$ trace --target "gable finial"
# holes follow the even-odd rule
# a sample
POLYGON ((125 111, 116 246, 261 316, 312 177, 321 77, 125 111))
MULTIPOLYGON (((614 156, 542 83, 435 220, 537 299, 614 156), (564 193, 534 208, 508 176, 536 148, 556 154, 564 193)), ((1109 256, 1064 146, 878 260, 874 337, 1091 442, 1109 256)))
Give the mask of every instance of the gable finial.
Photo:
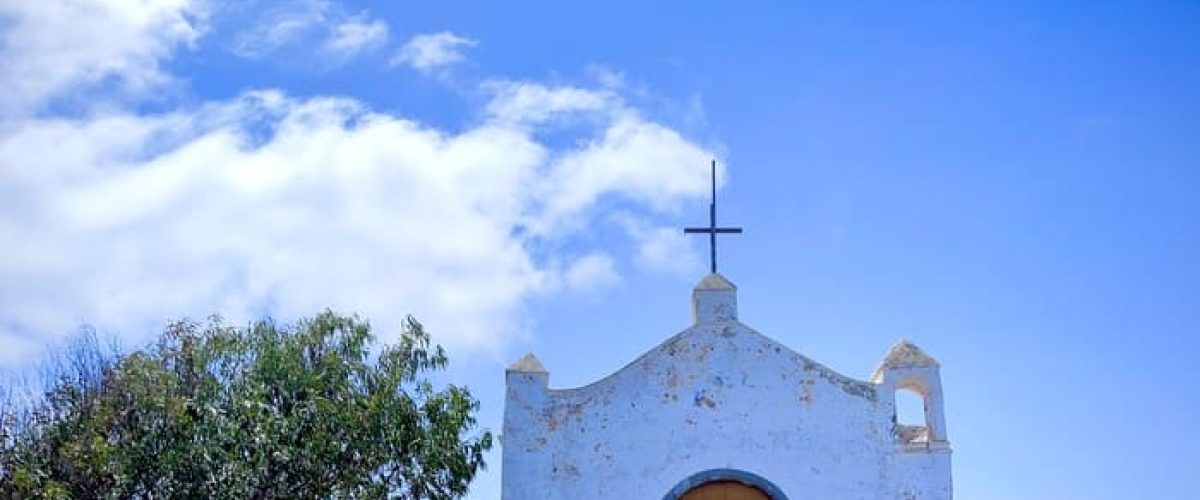
POLYGON ((708 227, 693 227, 684 229, 684 233, 702 233, 710 235, 710 270, 714 275, 717 271, 716 240, 716 234, 741 234, 743 230, 739 227, 717 227, 716 222, 716 191, 715 158, 711 165, 711 182, 712 196, 710 206, 710 223, 708 227))

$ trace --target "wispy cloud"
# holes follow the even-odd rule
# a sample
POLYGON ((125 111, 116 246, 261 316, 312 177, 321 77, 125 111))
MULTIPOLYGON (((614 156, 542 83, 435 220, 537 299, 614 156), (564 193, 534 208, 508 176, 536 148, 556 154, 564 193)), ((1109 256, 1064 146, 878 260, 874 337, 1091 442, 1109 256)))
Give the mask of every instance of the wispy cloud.
POLYGON ((385 44, 388 36, 388 27, 384 21, 377 19, 372 19, 363 12, 336 25, 324 45, 324 51, 344 60, 366 51, 376 49, 385 44))
POLYGON ((324 0, 305 0, 271 8, 260 13, 261 20, 235 36, 232 49, 236 55, 253 59, 266 59, 286 50, 314 50, 323 57, 325 63, 342 63, 366 52, 380 48, 386 43, 389 31, 387 23, 383 19, 373 18, 366 10, 351 15, 341 5, 324 0))
POLYGON ((653 225, 645 219, 627 214, 619 214, 612 219, 624 228, 626 232, 636 243, 638 248, 634 261, 640 268, 651 271, 672 273, 682 275, 694 274, 701 269, 699 260, 691 247, 691 243, 678 227, 670 226, 661 227, 653 225))
POLYGON ((299 43, 304 39, 312 36, 324 25, 329 22, 333 8, 332 4, 324 0, 302 0, 284 4, 257 14, 260 20, 255 24, 235 36, 232 48, 233 52, 242 57, 258 59, 270 55, 288 45, 299 43))
POLYGON ((615 269, 615 264, 612 257, 604 253, 597 251, 578 258, 563 272, 562 277, 567 289, 587 291, 593 291, 610 287, 619 283, 620 279, 615 269))
POLYGON ((407 43, 402 46, 392 60, 393 65, 408 65, 421 72, 426 73, 460 62, 464 59, 462 49, 477 46, 476 40, 460 36, 448 31, 436 33, 414 35, 407 43))
POLYGON ((504 80, 492 80, 484 83, 483 88, 495 97, 485 105, 485 112, 492 119, 517 124, 539 124, 549 119, 579 114, 591 114, 604 111, 618 111, 622 109, 615 94, 606 89, 593 89, 567 86, 559 87, 551 87, 540 85, 531 85, 527 82, 504 80))

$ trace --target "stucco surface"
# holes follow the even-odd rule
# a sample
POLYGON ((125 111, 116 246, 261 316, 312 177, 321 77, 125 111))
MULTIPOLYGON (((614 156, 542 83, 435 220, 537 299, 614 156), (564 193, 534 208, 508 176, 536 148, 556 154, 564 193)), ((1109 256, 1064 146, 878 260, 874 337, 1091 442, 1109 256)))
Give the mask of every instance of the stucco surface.
POLYGON ((705 289, 698 286, 692 297, 697 323, 608 377, 587 386, 571 389, 548 389, 549 374, 515 365, 508 372, 508 390, 503 435, 503 494, 505 499, 604 499, 661 498, 692 474, 709 469, 735 469, 763 477, 791 499, 937 499, 950 498, 949 449, 945 442, 925 443, 923 447, 897 441, 894 419, 894 381, 882 375, 876 383, 846 377, 766 337, 737 321, 734 288, 705 289))

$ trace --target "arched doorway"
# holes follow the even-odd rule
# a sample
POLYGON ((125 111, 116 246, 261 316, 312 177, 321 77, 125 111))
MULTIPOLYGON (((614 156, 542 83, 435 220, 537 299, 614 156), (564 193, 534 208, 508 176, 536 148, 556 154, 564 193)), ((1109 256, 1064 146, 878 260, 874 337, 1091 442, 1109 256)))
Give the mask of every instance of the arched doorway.
POLYGON ((702 484, 690 490, 680 497, 680 500, 771 500, 769 496, 761 490, 752 486, 736 481, 715 481, 702 484))
POLYGON ((664 500, 788 500, 787 496, 776 486, 762 477, 748 471, 733 469, 711 469, 696 473, 680 482, 664 496, 664 500))

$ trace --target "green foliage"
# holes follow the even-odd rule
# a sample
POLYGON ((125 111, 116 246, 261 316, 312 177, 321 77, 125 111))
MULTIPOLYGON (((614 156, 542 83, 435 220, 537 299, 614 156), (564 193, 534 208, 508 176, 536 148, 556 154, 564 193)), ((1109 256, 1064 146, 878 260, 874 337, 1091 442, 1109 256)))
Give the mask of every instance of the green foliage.
POLYGON ((204 324, 181 322, 170 326, 154 347, 125 356, 77 355, 36 405, 18 413, 10 409, 0 430, 0 498, 298 498, 327 497, 440 499, 462 497, 492 444, 490 432, 471 435, 479 405, 465 388, 450 386, 437 390, 423 375, 446 367, 446 354, 411 317, 405 321, 398 344, 384 347, 374 357, 369 324, 328 311, 288 329, 263 321, 246 328, 231 328, 215 318, 204 324))

